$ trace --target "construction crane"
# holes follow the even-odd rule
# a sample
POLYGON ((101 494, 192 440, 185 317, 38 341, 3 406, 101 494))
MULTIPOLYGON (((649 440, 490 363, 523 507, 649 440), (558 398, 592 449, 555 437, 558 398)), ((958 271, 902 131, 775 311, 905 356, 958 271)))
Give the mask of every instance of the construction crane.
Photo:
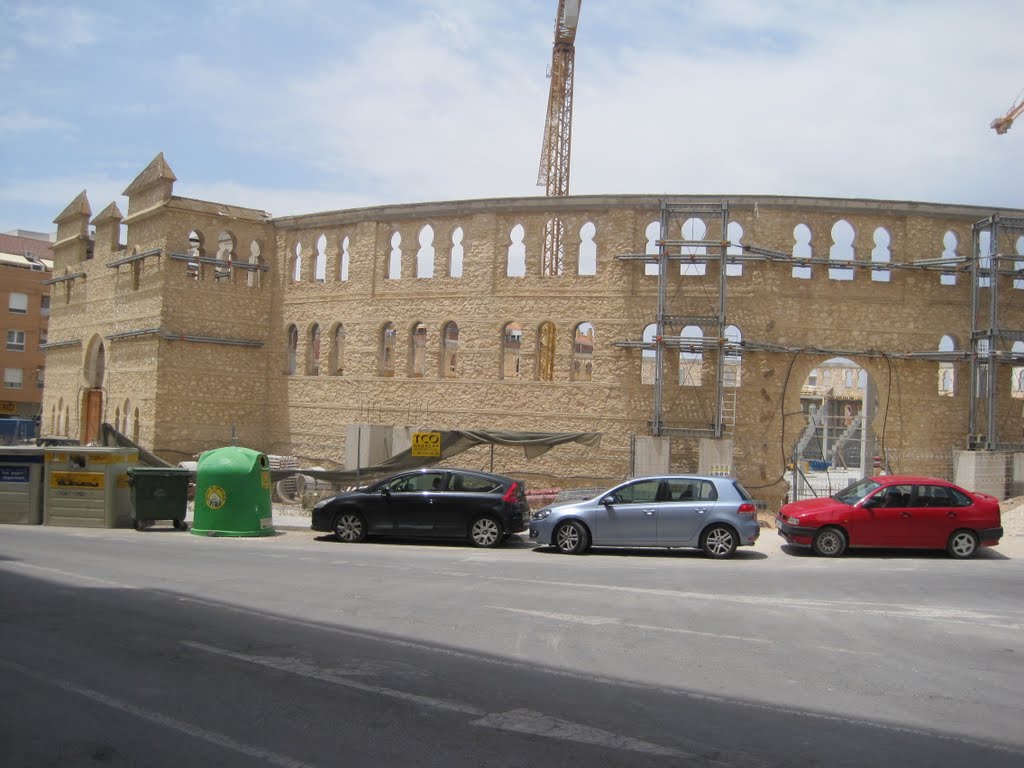
MULTIPOLYGON (((553 54, 550 70, 550 88, 537 184, 544 187, 548 197, 561 197, 569 194, 575 43, 581 0, 559 0, 555 24, 553 54)), ((557 220, 552 220, 546 225, 542 269, 544 275, 562 274, 564 260, 562 224, 557 220)))
POLYGON ((1020 95, 1024 93, 1023 89, 1016 101, 1004 115, 994 119, 989 126, 999 134, 1005 134, 1010 128, 1017 117, 1024 113, 1024 98, 1020 95))

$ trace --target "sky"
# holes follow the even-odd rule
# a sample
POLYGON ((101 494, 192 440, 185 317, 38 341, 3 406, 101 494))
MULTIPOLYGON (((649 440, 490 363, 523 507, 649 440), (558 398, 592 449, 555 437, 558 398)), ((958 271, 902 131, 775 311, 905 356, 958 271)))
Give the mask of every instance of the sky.
MULTIPOLYGON (((87 2, 0 0, 0 230, 55 231, 53 220, 84 188, 96 215, 112 201, 126 214, 123 191, 160 151, 176 175, 175 195, 261 209, 280 216, 391 203, 543 195, 536 185, 558 0, 94 0, 87 2)), ((1024 95, 1024 3, 1007 0, 868 0, 824 3, 816 0, 583 0, 577 32, 570 192, 574 194, 758 194, 905 200, 1024 209, 1024 117, 1003 136, 988 127, 1024 95)))

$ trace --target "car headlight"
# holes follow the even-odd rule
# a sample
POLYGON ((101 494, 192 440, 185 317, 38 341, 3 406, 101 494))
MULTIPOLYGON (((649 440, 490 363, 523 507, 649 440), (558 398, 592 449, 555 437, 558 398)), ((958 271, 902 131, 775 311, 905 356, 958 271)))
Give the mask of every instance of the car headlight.
POLYGON ((550 509, 545 508, 533 513, 531 519, 535 521, 546 519, 551 513, 550 509))
POLYGON ((791 516, 786 519, 786 522, 791 525, 799 525, 800 523, 800 518, 791 516))
POLYGON ((327 504, 333 500, 333 497, 328 497, 318 502, 312 509, 317 510, 324 508, 327 504))

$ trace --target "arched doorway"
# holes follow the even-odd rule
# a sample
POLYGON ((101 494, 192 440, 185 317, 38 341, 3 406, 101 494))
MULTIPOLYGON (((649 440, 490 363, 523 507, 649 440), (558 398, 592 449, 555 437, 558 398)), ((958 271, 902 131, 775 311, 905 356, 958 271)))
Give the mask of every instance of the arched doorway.
POLYGON ((84 362, 83 375, 85 387, 82 396, 82 419, 80 431, 82 445, 99 442, 103 413, 103 390, 106 366, 105 355, 105 347, 100 336, 94 336, 90 342, 84 362))
POLYGON ((832 495, 851 483, 878 472, 875 466, 876 442, 871 426, 877 411, 877 390, 868 372, 847 358, 832 358, 821 363, 811 371, 801 387, 801 409, 806 419, 804 427, 794 447, 791 467, 791 498, 795 500, 832 495))

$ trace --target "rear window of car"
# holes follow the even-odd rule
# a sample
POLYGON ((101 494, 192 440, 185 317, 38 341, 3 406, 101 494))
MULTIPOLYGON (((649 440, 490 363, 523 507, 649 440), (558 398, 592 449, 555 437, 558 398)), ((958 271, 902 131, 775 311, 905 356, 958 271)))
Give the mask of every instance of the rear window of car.
POLYGON ((455 474, 452 478, 449 487, 449 491, 460 492, 488 493, 498 490, 501 486, 500 482, 492 479, 475 475, 461 474, 455 474))
POLYGON ((741 498, 745 501, 753 501, 753 499, 743 486, 737 481, 733 481, 732 485, 741 498))

